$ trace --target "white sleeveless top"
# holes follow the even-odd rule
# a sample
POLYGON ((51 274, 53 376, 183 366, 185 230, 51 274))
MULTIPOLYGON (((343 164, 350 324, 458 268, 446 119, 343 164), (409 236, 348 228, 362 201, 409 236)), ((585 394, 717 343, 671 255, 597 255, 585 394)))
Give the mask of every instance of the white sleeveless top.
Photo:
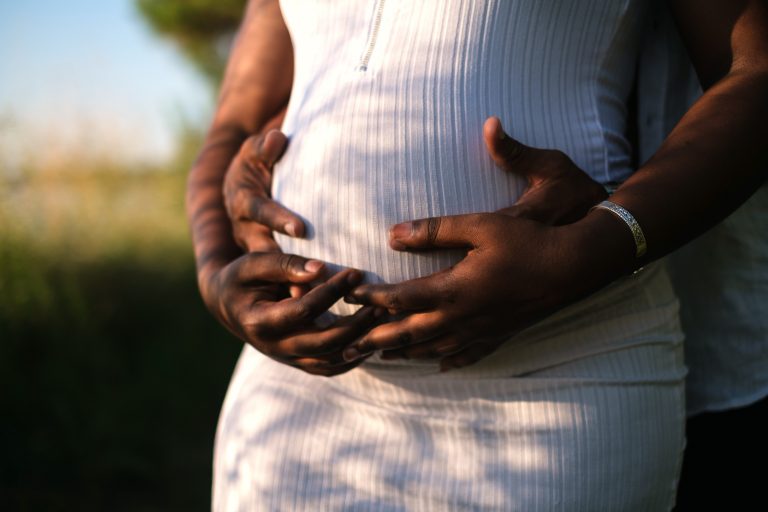
MULTIPOLYGON (((631 147, 625 137, 627 118, 625 103, 633 83, 640 34, 646 9, 644 1, 592 0, 584 1, 476 0, 284 0, 280 3, 293 41, 296 60, 294 86, 283 128, 291 139, 289 149, 275 168, 273 197, 306 219, 311 236, 305 241, 278 236, 282 250, 369 272, 369 279, 396 282, 430 274, 459 261, 462 253, 445 251, 424 255, 398 253, 388 248, 388 227, 398 222, 432 216, 490 211, 511 205, 525 188, 525 181, 494 166, 482 139, 483 122, 491 115, 499 116, 510 135, 531 146, 560 149, 599 182, 622 181, 630 174, 631 147)), ((340 304, 334 311, 348 314, 351 309, 340 304)))
MULTIPOLYGON (((557 313, 518 336, 478 364, 439 374, 436 364, 368 360, 358 368, 331 379, 315 377, 270 359, 246 344, 236 369, 219 420, 215 450, 213 507, 215 511, 274 510, 499 510, 670 510, 683 447, 683 364, 676 302, 663 269, 655 265, 557 313)), ((632 83, 646 2, 638 0, 284 0, 280 3, 294 43, 297 70, 284 128, 291 138, 290 147, 275 169, 273 197, 304 217, 311 228, 308 240, 277 236, 284 251, 366 270, 368 279, 395 282, 432 273, 456 262, 462 254, 445 251, 423 254, 399 253, 388 248, 387 231, 392 223, 429 216, 494 210, 514 203, 526 183, 496 168, 483 146, 482 127, 487 116, 498 115, 511 135, 532 146, 561 149, 599 181, 618 181, 630 174, 625 105, 632 83)), ((333 311, 346 315, 352 308, 339 303, 333 311)))

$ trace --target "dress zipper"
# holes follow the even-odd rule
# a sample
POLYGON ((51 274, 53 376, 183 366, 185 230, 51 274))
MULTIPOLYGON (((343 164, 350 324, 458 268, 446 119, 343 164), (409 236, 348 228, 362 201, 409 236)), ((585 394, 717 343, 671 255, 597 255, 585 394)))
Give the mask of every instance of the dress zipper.
POLYGON ((368 68, 369 61, 377 41, 385 0, 376 0, 374 11, 374 15, 367 40, 366 48, 360 59, 358 64, 355 69, 356 71, 365 72, 368 68))

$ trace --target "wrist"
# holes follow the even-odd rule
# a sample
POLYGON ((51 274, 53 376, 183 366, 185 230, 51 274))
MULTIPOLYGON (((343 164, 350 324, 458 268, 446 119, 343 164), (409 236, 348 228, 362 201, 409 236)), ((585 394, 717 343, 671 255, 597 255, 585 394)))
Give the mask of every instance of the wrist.
POLYGON ((644 261, 636 256, 637 248, 632 232, 626 223, 610 211, 603 209, 593 209, 584 217, 575 223, 559 228, 565 231, 572 260, 572 264, 568 272, 572 280, 572 286, 578 296, 584 296, 601 288, 621 277, 630 274, 642 266, 644 261))

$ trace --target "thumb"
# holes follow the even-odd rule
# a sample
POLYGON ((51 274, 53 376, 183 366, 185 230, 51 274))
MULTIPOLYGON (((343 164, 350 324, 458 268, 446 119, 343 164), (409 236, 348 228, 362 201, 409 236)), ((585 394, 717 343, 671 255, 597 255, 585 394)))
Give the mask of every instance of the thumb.
POLYGON ((448 248, 471 247, 475 246, 475 234, 478 230, 478 226, 483 222, 483 214, 460 215, 428 218, 406 222, 395 225, 390 229, 389 238, 390 245, 393 249, 401 251, 410 250, 426 250, 434 248, 448 248))
POLYGON ((526 165, 525 160, 532 150, 532 149, 513 138, 505 132, 500 119, 496 116, 487 118, 483 129, 486 146, 489 153, 496 164, 505 171, 514 173, 524 177, 530 177, 530 174, 536 169, 532 166, 526 165))
POLYGON ((285 134, 276 129, 273 129, 266 133, 260 149, 261 157, 267 166, 270 167, 281 158, 288 144, 288 140, 285 134))

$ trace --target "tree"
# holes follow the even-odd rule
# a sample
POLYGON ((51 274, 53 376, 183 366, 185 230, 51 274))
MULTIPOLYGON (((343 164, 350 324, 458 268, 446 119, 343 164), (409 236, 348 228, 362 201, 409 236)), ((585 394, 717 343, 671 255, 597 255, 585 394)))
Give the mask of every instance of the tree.
POLYGON ((223 73, 227 54, 232 38, 241 19, 247 0, 136 0, 136 5, 139 12, 157 34, 173 41, 199 70, 213 83, 217 83, 223 73))

